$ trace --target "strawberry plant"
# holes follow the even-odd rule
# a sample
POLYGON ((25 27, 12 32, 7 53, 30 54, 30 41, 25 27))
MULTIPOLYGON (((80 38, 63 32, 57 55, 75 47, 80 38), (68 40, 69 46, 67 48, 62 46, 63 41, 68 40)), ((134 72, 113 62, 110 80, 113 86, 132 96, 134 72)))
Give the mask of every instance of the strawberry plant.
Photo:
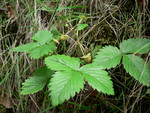
POLYGON ((56 38, 57 34, 56 36, 53 36, 54 33, 46 30, 42 30, 38 32, 31 38, 35 41, 37 42, 28 43, 28 44, 21 45, 13 49, 12 51, 22 52, 29 53, 29 56, 32 58, 37 59, 43 57, 45 55, 47 55, 53 53, 56 48, 55 43, 54 45, 53 39, 56 38))
POLYGON ((70 98, 70 96, 74 96, 76 92, 79 93, 80 89, 83 89, 84 85, 84 77, 88 83, 95 89, 96 89, 100 92, 113 95, 114 93, 112 81, 110 80, 111 78, 109 77, 107 72, 103 70, 104 68, 100 66, 98 66, 94 64, 88 64, 81 67, 80 66, 79 59, 68 56, 62 55, 52 55, 54 56, 50 56, 45 59, 45 64, 46 62, 47 67, 55 71, 57 71, 52 75, 53 77, 50 81, 48 86, 50 91, 50 94, 52 102, 53 105, 57 105, 62 103, 70 98))
POLYGON ((100 50, 100 51, 94 60, 94 62, 104 67, 105 68, 109 69, 113 67, 115 67, 119 64, 120 64, 121 59, 123 60, 122 62, 126 71, 137 80, 141 83, 142 83, 147 86, 150 86, 150 70, 149 66, 143 59, 138 56, 134 55, 137 54, 141 54, 149 52, 150 48, 150 41, 149 39, 145 39, 139 38, 137 39, 131 39, 125 40, 121 43, 120 44, 120 50, 116 47, 111 46, 107 46, 100 50))
POLYGON ((102 92, 108 94, 114 95, 114 91, 112 81, 109 79, 111 79, 108 75, 108 74, 104 69, 102 66, 100 66, 90 63, 92 64, 83 65, 85 66, 80 67, 79 58, 74 58, 69 56, 63 55, 54 55, 47 57, 45 60, 46 66, 37 69, 33 76, 26 80, 22 85, 23 85, 21 94, 31 94, 36 92, 42 89, 45 85, 48 80, 49 82, 48 87, 50 91, 50 95, 52 102, 53 106, 55 106, 62 103, 66 100, 68 100, 71 96, 75 96, 76 91, 78 94, 82 88, 83 90, 85 82, 84 79, 95 89, 96 89, 100 92, 102 92), (56 71, 54 74, 53 71, 56 71), (52 79, 50 79, 51 77, 52 75, 52 79))
MULTIPOLYGON (((12 51, 23 52, 29 53, 29 56, 32 58, 37 59, 41 57, 46 56, 45 61, 46 66, 40 68, 36 70, 33 76, 29 78, 23 83, 21 94, 25 95, 28 94, 32 94, 41 90, 46 84, 48 81, 48 88, 50 92, 50 97, 52 101, 52 106, 58 106, 56 105, 61 104, 66 100, 67 100, 71 97, 75 96, 75 94, 80 92, 80 90, 84 88, 85 80, 91 86, 98 91, 110 95, 114 95, 114 91, 113 84, 111 78, 105 70, 105 69, 109 69, 113 67, 113 68, 120 64, 121 59, 123 59, 122 62, 126 71, 137 80, 147 86, 150 86, 150 70, 148 64, 141 58, 135 55, 138 54, 148 53, 150 45, 150 40, 141 38, 137 39, 131 39, 123 41, 120 45, 120 51, 117 47, 111 46, 107 46, 100 50, 100 51, 92 63, 84 65, 85 66, 80 66, 80 59, 64 55, 50 55, 55 51, 56 47, 54 43, 54 39, 58 39, 59 33, 53 31, 55 30, 49 31, 44 30, 37 33, 31 38, 36 41, 31 43, 19 46, 13 49, 12 51)), ((78 29, 80 30, 85 27, 80 25, 78 29)))

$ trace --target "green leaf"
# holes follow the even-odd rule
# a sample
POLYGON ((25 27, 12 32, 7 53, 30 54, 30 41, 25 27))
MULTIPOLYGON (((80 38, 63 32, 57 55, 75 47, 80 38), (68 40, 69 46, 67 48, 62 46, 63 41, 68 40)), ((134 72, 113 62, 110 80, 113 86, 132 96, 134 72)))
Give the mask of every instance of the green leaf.
POLYGON ((147 89, 146 94, 150 94, 150 89, 147 89))
POLYGON ((130 75, 132 76, 141 83, 142 83, 147 86, 150 86, 150 69, 148 65, 144 63, 146 62, 141 58, 137 56, 133 55, 126 55, 124 56, 123 57, 123 64, 126 71, 129 72, 130 75))
POLYGON ((19 46, 13 49, 12 51, 22 52, 26 52, 31 54, 29 56, 32 58, 37 59, 44 56, 44 55, 48 55, 49 53, 53 53, 53 52, 56 48, 55 43, 54 45, 53 41, 51 43, 51 40, 53 40, 52 34, 50 31, 42 30, 43 31, 38 31, 32 38, 32 39, 37 41, 41 44, 35 43, 35 42, 19 46))
POLYGON ((75 31, 84 29, 84 28, 88 26, 88 24, 79 24, 78 28, 75 29, 75 31))
POLYGON ((53 71, 52 71, 45 66, 43 67, 42 67, 36 70, 33 76, 28 79, 26 79, 24 83, 21 84, 23 85, 21 89, 22 89, 21 94, 25 95, 28 94, 32 94, 41 90, 45 85, 47 81, 47 79, 48 81, 53 73, 53 71))
POLYGON ((30 55, 28 55, 32 58, 37 59, 44 56, 45 55, 47 55, 53 53, 56 48, 55 44, 52 42, 48 43, 50 44, 40 45, 37 43, 31 43, 19 46, 13 49, 12 51, 23 52, 30 53, 30 55))
POLYGON ((90 46, 92 57, 92 58, 96 58, 94 57, 96 56, 98 51, 102 48, 102 45, 97 45, 94 50, 94 44, 91 44, 90 46))
POLYGON ((80 65, 79 60, 78 58, 71 58, 70 56, 62 55, 53 55, 51 56, 50 56, 46 58, 45 59, 45 63, 48 67, 49 68, 53 70, 78 70, 80 65))
POLYGON ((37 41, 38 42, 42 45, 43 45, 49 42, 53 39, 53 36, 51 32, 46 30, 40 30, 42 31, 38 31, 33 37, 32 35, 32 39, 37 41))
POLYGON ((51 33, 53 34, 53 38, 56 39, 61 35, 57 29, 53 27, 52 26, 53 30, 52 28, 51 33))
POLYGON ((103 92, 104 93, 114 95, 114 91, 112 82, 110 77, 109 77, 107 72, 103 70, 105 68, 96 64, 89 64, 79 68, 80 65, 79 60, 78 58, 71 58, 70 56, 60 55, 54 55, 46 58, 45 59, 45 63, 50 69, 58 71, 53 75, 53 77, 49 83, 50 96, 52 101, 53 106, 57 106, 57 105, 62 103, 70 98, 70 96, 74 96, 76 92, 79 93, 80 89, 83 89, 84 85, 84 77, 93 88, 103 92))
POLYGON ((11 51, 22 52, 26 52, 27 53, 34 48, 41 46, 37 43, 33 42, 34 43, 30 43, 22 45, 21 45, 12 49, 11 51))
POLYGON ((120 63, 121 57, 121 53, 117 47, 109 46, 104 47, 106 48, 100 49, 100 53, 99 51, 98 54, 94 60, 95 63, 97 63, 105 68, 110 69, 111 67, 115 67, 116 65, 120 63))
POLYGON ((88 64, 80 68, 80 71, 88 82, 90 86, 91 85, 94 89, 96 89, 100 92, 102 92, 108 94, 114 95, 113 82, 112 84, 111 78, 106 71, 103 70, 103 67, 99 66, 95 64, 88 64))
POLYGON ((124 40, 120 45, 120 49, 122 52, 123 53, 137 53, 141 54, 146 53, 149 51, 150 51, 150 40, 148 39, 140 38, 136 38, 138 39, 132 39, 124 40))
POLYGON ((84 79, 82 75, 78 72, 74 71, 59 71, 61 72, 56 72, 53 76, 53 77, 50 81, 49 86, 48 84, 49 89, 51 92, 50 91, 50 95, 52 102, 53 106, 58 106, 56 105, 61 104, 66 100, 68 100, 72 95, 72 97, 75 96, 76 91, 78 94, 81 88, 82 90, 84 86, 84 79))
POLYGON ((30 55, 28 55, 32 58, 37 59, 44 56, 44 55, 48 55, 49 53, 53 53, 53 52, 56 48, 56 46, 52 43, 48 45, 46 45, 46 44, 33 49, 30 51, 30 55))

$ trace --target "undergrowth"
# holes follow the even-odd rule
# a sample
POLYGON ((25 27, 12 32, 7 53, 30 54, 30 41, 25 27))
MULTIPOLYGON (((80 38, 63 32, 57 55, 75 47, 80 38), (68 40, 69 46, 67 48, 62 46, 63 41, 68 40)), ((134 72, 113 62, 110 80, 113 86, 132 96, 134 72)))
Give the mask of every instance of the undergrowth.
POLYGON ((142 112, 146 113, 150 112, 149 80, 150 76, 149 70, 149 40, 150 36, 149 19, 149 1, 143 1, 130 0, 132 1, 105 0, 101 1, 97 0, 93 1, 65 0, 55 0, 51 1, 45 0, 41 1, 37 0, 32 1, 26 0, 15 1, 11 0, 4 1, 0 3, 0 78, 0 93, 1 97, 0 102, 1 103, 0 112, 14 112, 37 113, 35 112, 59 113, 63 112, 68 113, 74 112, 79 113, 83 112, 88 113, 108 113, 121 112, 125 113, 129 112, 133 113, 137 112, 138 113, 142 112), (66 89, 58 96, 60 89, 68 79, 68 82, 66 89), (15 50, 19 52, 11 52, 15 50), (103 78, 99 76, 103 74, 103 78))

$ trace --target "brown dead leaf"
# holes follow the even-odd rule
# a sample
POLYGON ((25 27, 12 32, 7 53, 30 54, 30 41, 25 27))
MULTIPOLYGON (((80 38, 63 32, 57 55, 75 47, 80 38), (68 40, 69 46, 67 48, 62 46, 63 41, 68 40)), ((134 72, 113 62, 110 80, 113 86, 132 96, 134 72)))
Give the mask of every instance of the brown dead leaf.
POLYGON ((1 104, 7 108, 12 108, 13 104, 11 98, 5 94, 2 94, 1 99, 1 104))
POLYGON ((15 11, 13 11, 11 6, 7 6, 8 13, 7 14, 8 18, 12 18, 10 17, 15 18, 15 11))
POLYGON ((38 113, 39 111, 34 103, 32 101, 31 108, 31 113, 38 113))

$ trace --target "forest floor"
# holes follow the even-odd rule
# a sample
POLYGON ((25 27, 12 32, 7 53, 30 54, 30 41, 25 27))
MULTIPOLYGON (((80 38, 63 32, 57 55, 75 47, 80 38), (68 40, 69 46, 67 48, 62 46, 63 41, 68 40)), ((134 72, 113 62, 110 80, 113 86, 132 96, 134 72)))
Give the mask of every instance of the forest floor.
MULTIPOLYGON (((74 40, 76 36, 71 31, 82 19, 82 23, 87 26, 82 30, 78 32, 79 39, 82 45, 85 49, 84 51, 86 54, 91 53, 92 57, 91 63, 92 62, 99 49, 109 45, 119 47, 119 45, 122 41, 133 38, 145 38, 150 39, 150 2, 146 0, 78 0, 4 0, 0 0, 0 113, 50 113, 150 113, 150 88, 141 84, 132 77, 125 71, 122 64, 120 64, 115 68, 107 70, 112 79, 115 91, 115 95, 110 96, 93 89, 87 83, 84 89, 78 94, 56 107, 52 106, 49 96, 49 91, 47 87, 45 87, 40 91, 36 93, 27 95, 21 95, 21 88, 24 81, 31 76, 36 69, 44 65, 44 60, 43 58, 35 60, 29 57, 28 54, 20 52, 11 52, 10 50, 20 45, 32 42, 31 38, 38 30, 51 30, 54 28, 58 30, 60 34, 66 34, 74 40)), ((75 48, 73 41, 68 39, 64 42, 57 43, 57 49, 54 53, 68 55, 80 58, 82 57, 82 52, 79 48, 75 48)), ((142 55, 138 55, 150 64, 150 52, 142 55)))

